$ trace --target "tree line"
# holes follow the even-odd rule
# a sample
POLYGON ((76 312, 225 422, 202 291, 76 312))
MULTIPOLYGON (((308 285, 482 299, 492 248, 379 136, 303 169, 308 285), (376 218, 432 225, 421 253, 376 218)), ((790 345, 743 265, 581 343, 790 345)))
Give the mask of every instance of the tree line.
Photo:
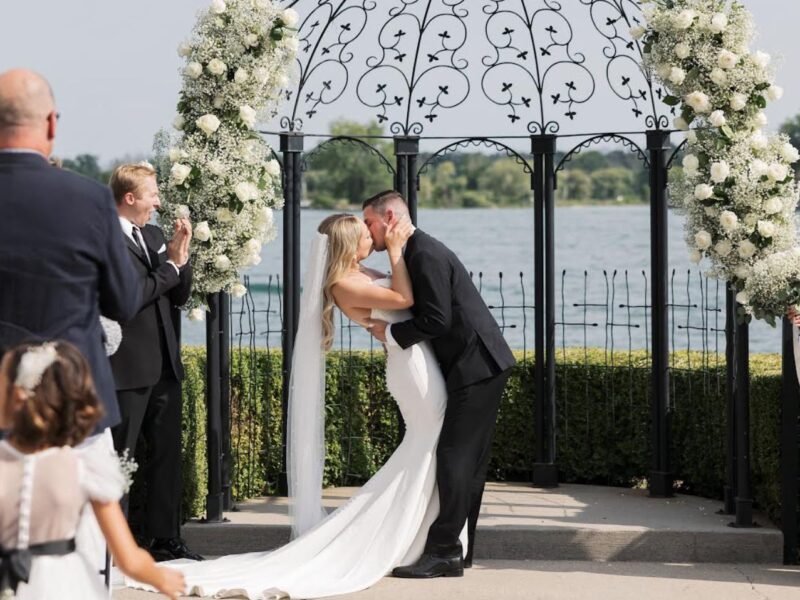
MULTIPOLYGON (((434 157, 429 153, 420 153, 418 165, 428 163, 420 178, 419 206, 433 208, 457 208, 526 206, 532 202, 531 177, 514 158, 495 153, 458 151, 434 157)), ((378 191, 393 187, 393 178, 388 168, 376 154, 357 142, 330 144, 307 153, 303 199, 304 205, 315 208, 342 209, 360 205, 363 199, 378 191)), ((648 172, 636 155, 626 150, 601 151, 588 149, 572 156, 557 177, 556 200, 560 203, 593 203, 604 204, 648 202, 648 172)), ((102 169, 95 155, 83 154, 71 159, 63 159, 63 166, 106 184, 112 168, 102 169)), ((341 119, 331 124, 330 135, 358 137, 384 135, 384 129, 375 122, 365 124, 341 119)), ((800 147, 800 114, 782 124, 781 131, 789 136, 795 146, 800 147)), ((392 140, 368 139, 373 148, 393 163, 392 140)), ((564 157, 563 152, 555 155, 556 164, 564 157)))

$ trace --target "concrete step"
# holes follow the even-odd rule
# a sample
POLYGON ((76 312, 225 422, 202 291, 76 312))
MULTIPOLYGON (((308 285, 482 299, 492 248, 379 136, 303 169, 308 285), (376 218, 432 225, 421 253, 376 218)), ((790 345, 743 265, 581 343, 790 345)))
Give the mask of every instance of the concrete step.
MULTIPOLYGON (((760 527, 745 529, 730 528, 731 517, 717 514, 723 504, 714 500, 682 495, 667 499, 652 499, 642 490, 567 484, 555 489, 537 489, 525 484, 489 483, 484 495, 475 551, 475 560, 624 561, 667 563, 721 563, 780 564, 782 560, 782 533, 760 514, 755 515, 760 527)), ((183 534, 191 548, 203 554, 215 556, 234 553, 271 550, 289 541, 289 521, 286 498, 266 497, 239 503, 237 511, 224 514, 228 522, 211 524, 195 522, 184 525, 183 534)), ((324 505, 332 511, 349 498, 356 488, 332 488, 324 491, 324 505)))

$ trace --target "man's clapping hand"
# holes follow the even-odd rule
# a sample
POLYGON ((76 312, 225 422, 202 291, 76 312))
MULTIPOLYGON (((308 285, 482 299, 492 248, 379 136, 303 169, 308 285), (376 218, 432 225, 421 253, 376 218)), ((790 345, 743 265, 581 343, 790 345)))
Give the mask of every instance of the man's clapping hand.
POLYGON ((168 258, 180 268, 184 266, 189 260, 189 249, 192 236, 192 227, 190 221, 184 218, 180 218, 175 221, 173 236, 167 247, 168 258))

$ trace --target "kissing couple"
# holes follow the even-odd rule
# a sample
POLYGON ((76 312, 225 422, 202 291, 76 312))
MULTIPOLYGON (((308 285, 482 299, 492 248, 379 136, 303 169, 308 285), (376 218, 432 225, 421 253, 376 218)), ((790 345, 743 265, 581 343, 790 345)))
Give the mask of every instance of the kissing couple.
POLYGON ((312 598, 357 592, 372 585, 388 574, 408 578, 459 576, 472 565, 477 524, 497 414, 503 391, 515 360, 497 324, 458 257, 442 243, 411 225, 407 204, 397 191, 384 191, 363 202, 363 219, 351 214, 335 214, 323 220, 311 245, 303 286, 299 325, 293 357, 288 416, 288 479, 294 540, 277 550, 227 556, 200 563, 173 564, 185 574, 189 593, 264 600, 272 598, 312 598), (331 347, 334 333, 334 306, 386 345, 386 386, 398 406, 406 427, 402 442, 379 471, 341 507, 327 515, 322 506, 322 481, 324 461, 324 352, 331 347), (387 251, 392 277, 360 265, 374 250, 387 251))

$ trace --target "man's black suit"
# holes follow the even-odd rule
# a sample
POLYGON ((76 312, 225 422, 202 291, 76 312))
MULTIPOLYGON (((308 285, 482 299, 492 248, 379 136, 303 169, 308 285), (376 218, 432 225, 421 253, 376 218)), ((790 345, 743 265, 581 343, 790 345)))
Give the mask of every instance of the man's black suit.
POLYGON ((417 229, 407 243, 404 256, 411 279, 414 296, 413 319, 391 325, 389 332, 396 343, 405 349, 424 340, 430 341, 446 382, 448 397, 443 426, 437 449, 437 480, 440 502, 440 514, 429 530, 426 553, 448 557, 462 554, 458 535, 468 521, 469 545, 468 557, 472 556, 474 536, 486 475, 496 417, 505 384, 515 360, 498 326, 463 265, 454 253, 441 243, 417 229))
POLYGON ((148 448, 146 470, 147 495, 146 506, 148 535, 157 538, 178 538, 180 526, 181 474, 181 383, 183 372, 180 354, 179 317, 177 307, 187 303, 191 289, 191 268, 188 264, 178 271, 167 261, 166 242, 162 229, 147 224, 141 231, 149 253, 150 263, 138 245, 125 235, 125 239, 143 291, 143 298, 139 311, 131 320, 121 323, 122 342, 111 360, 123 421, 112 430, 115 448, 120 452, 127 448, 134 455, 140 431, 144 433, 148 448))
POLYGON ((27 339, 62 339, 75 344, 87 359, 105 412, 97 431, 116 424, 120 419, 112 373, 104 348, 99 314, 122 321, 132 318, 140 306, 139 282, 124 242, 110 189, 71 172, 53 167, 43 156, 33 153, 0 153, 0 350, 27 339))

